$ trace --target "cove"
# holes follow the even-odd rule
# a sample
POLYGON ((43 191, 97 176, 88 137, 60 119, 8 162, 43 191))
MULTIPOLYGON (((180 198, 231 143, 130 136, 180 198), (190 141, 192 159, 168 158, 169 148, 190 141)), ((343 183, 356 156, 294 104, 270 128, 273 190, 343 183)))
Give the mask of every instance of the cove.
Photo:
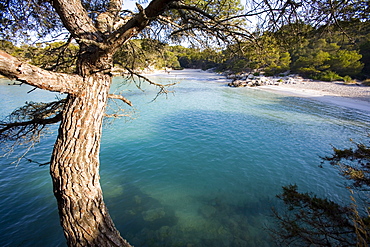
MULTIPOLYGON (((137 90, 134 85, 119 77, 115 78, 112 92, 120 92, 134 103, 134 109, 126 108, 129 118, 114 120, 108 118, 104 128, 101 152, 101 181, 107 206, 117 227, 125 238, 135 246, 275 246, 264 228, 273 225, 271 208, 281 206, 274 196, 281 192, 281 185, 298 184, 300 191, 312 191, 320 196, 329 197, 337 202, 341 202, 350 196, 336 170, 330 167, 319 168, 321 157, 330 154, 332 145, 340 148, 350 146, 350 138, 359 141, 365 140, 370 126, 370 116, 366 113, 324 103, 317 101, 246 88, 229 88, 221 75, 194 70, 185 70, 162 74, 149 75, 151 80, 162 83, 177 83, 167 95, 156 96, 158 89, 141 83, 143 91, 137 90)), ((14 159, 2 157, 0 173, 0 229, 2 233, 0 246, 66 246, 58 218, 55 201, 53 197, 48 168, 23 160, 17 165, 11 163, 14 159)), ((0 85, 0 96, 4 105, 0 111, 1 118, 26 101, 53 100, 56 96, 40 90, 27 94, 30 88, 9 86, 3 81, 0 85)), ((26 156, 31 159, 46 162, 50 156, 54 135, 50 134, 26 156)), ((114 103, 109 110, 114 111, 114 103)))

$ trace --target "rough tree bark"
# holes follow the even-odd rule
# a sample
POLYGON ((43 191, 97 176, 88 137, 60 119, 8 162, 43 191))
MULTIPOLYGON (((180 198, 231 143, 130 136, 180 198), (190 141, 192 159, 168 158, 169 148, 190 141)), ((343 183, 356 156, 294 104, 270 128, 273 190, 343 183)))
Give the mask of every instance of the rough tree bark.
POLYGON ((103 74, 97 74, 84 78, 85 86, 80 95, 74 96, 68 96, 59 130, 59 134, 54 149, 51 162, 50 170, 53 181, 54 194, 57 199, 61 223, 69 246, 130 246, 127 242, 121 238, 119 233, 114 226, 103 200, 102 192, 99 181, 99 158, 100 140, 102 129, 102 122, 108 95, 109 88, 111 81, 111 77, 103 74))
POLYGON ((104 203, 102 192, 99 181, 99 154, 102 129, 102 123, 112 79, 110 75, 95 71, 101 71, 101 66, 106 67, 110 63, 109 59, 101 59, 94 61, 91 57, 83 56, 78 69, 83 78, 79 93, 75 95, 69 95, 65 106, 57 140, 52 155, 50 170, 53 181, 54 194, 57 199, 61 223, 69 246, 130 246, 120 235, 115 227, 104 203))
MULTIPOLYGON (((57 200, 61 224, 69 246, 130 246, 128 242, 121 237, 112 220, 104 203, 99 178, 99 154, 102 129, 102 123, 112 80, 110 69, 112 65, 112 56, 118 48, 148 25, 151 20, 163 12, 171 0, 153 0, 145 10, 136 15, 124 25, 108 35, 96 27, 79 0, 53 0, 51 2, 66 28, 80 45, 80 56, 77 63, 77 70, 75 75, 68 75, 46 71, 19 60, 0 50, 0 73, 33 86, 44 89, 68 94, 64 108, 57 138, 51 158, 50 172, 53 182, 54 194, 57 200)), ((116 11, 117 5, 122 5, 121 0, 112 0, 112 11, 116 11)))

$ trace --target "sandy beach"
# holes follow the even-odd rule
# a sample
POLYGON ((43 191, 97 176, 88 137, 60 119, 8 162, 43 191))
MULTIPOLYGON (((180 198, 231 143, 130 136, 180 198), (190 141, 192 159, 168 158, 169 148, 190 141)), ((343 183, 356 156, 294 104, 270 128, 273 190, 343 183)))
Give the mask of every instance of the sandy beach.
MULTIPOLYGON (((293 83, 283 83, 279 85, 269 85, 254 87, 254 89, 265 90, 276 93, 296 97, 302 97, 337 105, 344 107, 361 111, 370 114, 370 86, 364 86, 357 84, 345 84, 339 81, 331 82, 309 80, 298 77, 299 79, 292 77, 293 83)), ((170 77, 175 75, 180 76, 183 74, 196 74, 196 78, 203 77, 216 79, 216 78, 220 79, 220 74, 215 73, 198 69, 186 69, 181 71, 161 70, 154 70, 147 74, 166 74, 170 77), (167 72, 171 71, 171 73, 167 72)))
POLYGON ((262 90, 266 90, 277 93, 291 96, 302 97, 308 98, 325 102, 338 105, 343 107, 350 108, 370 113, 370 87, 363 86, 356 84, 349 84, 347 85, 342 82, 331 82, 315 81, 305 80, 305 81, 294 83, 296 84, 288 84, 260 86, 258 88, 262 90))

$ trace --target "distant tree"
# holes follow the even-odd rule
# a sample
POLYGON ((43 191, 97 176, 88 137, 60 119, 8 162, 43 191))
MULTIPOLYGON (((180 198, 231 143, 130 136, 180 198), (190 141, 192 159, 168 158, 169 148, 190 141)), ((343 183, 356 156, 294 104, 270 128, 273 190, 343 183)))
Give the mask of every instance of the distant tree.
POLYGON ((256 69, 263 70, 269 75, 275 75, 286 71, 290 69, 291 58, 289 52, 283 47, 279 45, 273 33, 266 32, 259 37, 256 33, 256 38, 254 42, 245 42, 237 44, 229 45, 226 50, 223 51, 224 59, 225 60, 222 68, 237 73, 256 70, 256 69))
MULTIPOLYGON (((368 74, 368 66, 366 65, 368 60, 366 45, 361 45, 368 40, 370 15, 370 5, 368 1, 345 1, 313 0, 305 1, 301 0, 289 1, 257 0, 247 0, 247 4, 253 6, 264 15, 259 16, 257 20, 261 30, 266 30, 266 27, 277 35, 282 46, 287 49, 291 56, 293 70, 297 71, 299 65, 295 66, 294 62, 302 55, 301 50, 307 46, 308 39, 316 36, 316 39, 324 39, 329 43, 336 43, 343 49, 352 53, 355 51, 363 56, 362 63, 365 63, 364 70, 365 74, 368 74)), ((333 68, 330 73, 336 73, 344 76, 343 71, 347 72, 351 70, 353 75, 362 67, 356 62, 349 66, 344 70, 336 72, 333 68), (350 67, 354 68, 352 71, 350 67)), ((315 67, 305 66, 301 72, 307 75, 320 74, 315 67)), ((300 62, 315 61, 321 54, 313 54, 302 58, 300 62)))
POLYGON ((364 66, 364 64, 360 61, 362 57, 363 56, 356 51, 343 50, 339 50, 334 54, 333 54, 328 62, 329 66, 330 64, 330 69, 336 72, 340 75, 343 76, 347 75, 352 76, 359 74, 362 70, 364 66))
POLYGON ((4 40, 0 40, 0 49, 10 54, 13 54, 16 50, 17 49, 16 46, 15 47, 11 41, 4 40))
POLYGON ((329 43, 324 39, 319 39, 311 38, 306 47, 300 47, 300 49, 295 52, 296 60, 292 62, 291 67, 293 71, 318 79, 322 79, 320 75, 324 75, 329 71, 334 72, 337 74, 334 79, 337 79, 347 75, 354 76, 360 73, 364 65, 360 62, 361 56, 356 50, 347 50, 342 48, 336 43, 329 43))
POLYGON ((221 52, 214 48, 199 49, 197 48, 188 48, 177 46, 169 47, 172 53, 177 56, 180 66, 184 68, 197 68, 205 70, 212 68, 216 68, 221 63, 223 58, 221 52))

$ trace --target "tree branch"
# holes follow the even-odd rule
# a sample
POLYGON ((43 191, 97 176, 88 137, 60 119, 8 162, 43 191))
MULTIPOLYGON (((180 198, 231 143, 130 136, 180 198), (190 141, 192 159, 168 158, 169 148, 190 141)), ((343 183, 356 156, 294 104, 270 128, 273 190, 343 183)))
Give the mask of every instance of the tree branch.
POLYGON ((15 146, 20 145, 29 144, 29 147, 33 147, 34 143, 38 142, 46 126, 59 122, 62 118, 62 111, 64 106, 65 100, 61 100, 47 103, 26 102, 26 105, 17 109, 10 114, 4 121, 0 121, 0 143, 9 146, 6 153, 11 153, 15 146), (15 142, 12 144, 9 142, 15 142))
POLYGON ((128 71, 131 75, 134 75, 141 79, 143 79, 143 80, 148 82, 149 84, 159 87, 160 87, 163 91, 165 87, 168 87, 176 85, 178 83, 164 84, 166 85, 156 83, 151 80, 148 78, 142 75, 131 70, 130 68, 126 67, 125 66, 126 71, 127 69, 128 71))
POLYGON ((18 59, 12 56, 1 50, 0 51, 0 74, 12 79, 15 79, 22 82, 38 88, 43 89, 50 91, 56 92, 73 94, 77 94, 79 90, 79 86, 82 85, 83 81, 81 77, 76 75, 71 75, 60 73, 51 72, 29 64, 18 59))
POLYGON ((124 96, 120 95, 113 94, 109 94, 108 97, 109 98, 113 99, 117 99, 121 100, 125 103, 132 107, 133 106, 132 102, 125 98, 124 96))
POLYGON ((205 11, 201 9, 194 6, 188 5, 184 5, 177 2, 171 2, 169 6, 172 9, 183 10, 187 10, 191 11, 196 12, 201 15, 206 17, 211 20, 215 20, 215 17, 211 15, 205 11))
POLYGON ((110 47, 110 51, 113 52, 116 50, 129 40, 132 37, 136 35, 146 27, 148 26, 151 21, 159 16, 167 9, 169 4, 179 0, 152 0, 146 9, 141 9, 139 13, 133 17, 125 24, 110 35, 106 42, 110 47))
POLYGON ((0 137, 2 137, 3 133, 12 129, 19 128, 17 127, 35 126, 43 126, 51 124, 57 123, 62 120, 62 115, 60 112, 59 114, 51 118, 45 118, 47 119, 39 118, 35 118, 31 120, 22 122, 6 123, 0 123, 0 137))
POLYGON ((98 31, 93 22, 91 18, 89 17, 87 12, 83 6, 80 0, 52 0, 51 2, 54 8, 60 17, 64 25, 72 35, 75 38, 94 40, 98 41, 103 41, 103 35, 98 31))

